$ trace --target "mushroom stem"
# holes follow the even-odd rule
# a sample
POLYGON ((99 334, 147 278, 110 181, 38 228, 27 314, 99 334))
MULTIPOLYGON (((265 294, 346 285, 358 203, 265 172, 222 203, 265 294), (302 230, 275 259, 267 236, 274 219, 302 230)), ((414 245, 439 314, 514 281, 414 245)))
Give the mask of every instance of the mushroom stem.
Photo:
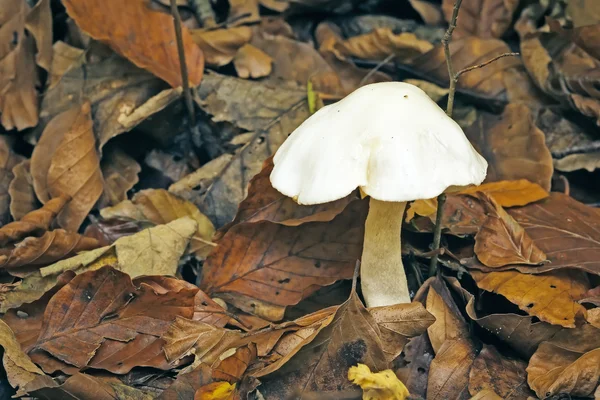
POLYGON ((361 267, 361 284, 362 292, 368 307, 386 306, 395 304, 411 302, 409 294, 406 276, 401 257, 401 228, 406 202, 389 202, 381 201, 370 198, 369 211, 366 221, 361 267))

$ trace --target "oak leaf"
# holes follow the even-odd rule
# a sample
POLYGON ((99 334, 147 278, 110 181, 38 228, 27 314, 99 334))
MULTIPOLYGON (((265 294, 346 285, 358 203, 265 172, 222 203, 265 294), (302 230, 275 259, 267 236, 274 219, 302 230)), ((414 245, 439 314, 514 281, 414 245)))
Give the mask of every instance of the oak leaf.
POLYGON ((480 196, 484 196, 487 201, 483 202, 487 211, 487 216, 480 229, 475 236, 475 242, 474 251, 480 261, 485 265, 489 267, 499 267, 511 264, 523 264, 538 265, 546 261, 546 256, 536 245, 525 231, 491 196, 481 193, 480 196))
POLYGON ((513 271, 492 272, 486 273, 473 270, 469 272, 481 289, 500 294, 524 311, 539 318, 540 320, 565 327, 575 327, 576 321, 583 318, 585 314, 585 308, 577 302, 590 288, 590 284, 586 275, 580 271, 566 269, 547 273, 534 275, 513 271))
POLYGON ((51 198, 65 195, 70 196, 70 201, 57 216, 57 223, 66 230, 77 231, 83 221, 102 193, 104 184, 100 167, 100 161, 96 149, 95 137, 92 131, 91 107, 89 102, 85 102, 55 117, 47 126, 33 152, 31 160, 31 173, 36 194, 42 203, 47 203, 51 198))
POLYGON ((13 167, 12 172, 14 176, 8 188, 8 192, 10 196, 10 212, 14 220, 18 221, 28 213, 40 207, 40 204, 35 194, 33 186, 33 180, 30 173, 30 160, 24 160, 13 167))
POLYGON ((593 396, 600 381, 600 372, 598 366, 600 362, 600 329, 587 324, 575 329, 565 329, 558 333, 551 339, 541 344, 530 360, 527 369, 528 383, 538 396, 544 398, 559 394, 574 396, 589 397, 593 396))
POLYGON ((38 362, 44 367, 43 361, 54 357, 77 368, 89 367, 106 369, 114 373, 125 373, 135 366, 151 366, 164 369, 171 367, 163 354, 161 337, 176 317, 192 318, 195 289, 185 287, 161 294, 142 281, 136 287, 127 275, 110 267, 104 267, 98 270, 87 272, 75 277, 51 298, 46 308, 40 334, 30 352, 44 352, 38 362))
POLYGON ((10 242, 18 241, 28 236, 39 236, 44 232, 49 230, 52 223, 57 215, 62 209, 69 199, 65 197, 58 197, 48 201, 45 205, 26 214, 19 220, 0 227, 0 246, 3 246, 10 242))
POLYGON ((269 320, 276 321, 281 319, 286 306, 295 304, 315 291, 320 287, 331 284, 340 279, 348 279, 352 277, 354 264, 360 257, 364 232, 364 220, 366 216, 366 202, 355 201, 333 220, 327 223, 312 222, 295 227, 290 227, 268 222, 237 224, 225 234, 204 264, 200 286, 210 297, 219 297, 241 309, 269 320))
MULTIPOLYGON (((179 57, 177 51, 174 27, 172 17, 163 13, 151 10, 143 0, 132 0, 124 3, 119 1, 88 1, 84 3, 72 0, 65 0, 64 5, 70 17, 74 19, 80 28, 92 37, 107 44, 118 53, 126 57, 135 64, 148 70, 174 87, 182 86, 179 57)), ((202 78, 204 63, 202 52, 193 41, 187 29, 182 26, 183 42, 189 82, 195 86, 199 84, 202 78)))

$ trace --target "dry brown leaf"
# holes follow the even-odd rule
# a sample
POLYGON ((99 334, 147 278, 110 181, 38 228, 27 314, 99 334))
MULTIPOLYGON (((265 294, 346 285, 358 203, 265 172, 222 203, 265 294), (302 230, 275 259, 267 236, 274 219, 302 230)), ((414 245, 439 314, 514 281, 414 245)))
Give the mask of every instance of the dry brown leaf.
POLYGON ((427 330, 428 334, 433 350, 437 354, 446 342, 469 337, 469 328, 462 316, 456 312, 456 306, 452 307, 448 305, 447 301, 452 301, 450 296, 445 295, 446 300, 432 287, 430 287, 427 295, 426 304, 427 311, 435 317, 435 321, 427 330))
POLYGON ((249 312, 272 321, 281 320, 286 306, 295 304, 321 287, 352 276, 355 263, 360 257, 364 232, 364 220, 366 216, 366 202, 355 201, 333 220, 325 223, 313 222, 294 227, 285 226, 268 222, 239 224, 231 228, 223 237, 204 265, 200 287, 212 297, 220 297, 244 311, 249 312))
POLYGON ((580 271, 566 269, 537 275, 524 274, 517 271, 489 272, 470 271, 471 275, 481 289, 493 292, 502 295, 525 312, 547 322, 565 327, 575 327, 576 321, 583 319, 586 310, 576 301, 582 298, 590 287, 589 281, 586 275, 580 271))
POLYGON ((458 399, 468 396, 469 373, 476 356, 474 345, 469 339, 460 338, 453 340, 448 340, 444 342, 431 363, 427 388, 427 400, 448 399, 458 399))
POLYGON ((44 203, 54 197, 65 195, 70 196, 70 201, 62 210, 57 217, 58 225, 70 231, 77 231, 83 221, 102 193, 104 184, 100 167, 100 162, 96 149, 96 142, 92 130, 91 107, 89 101, 79 105, 54 118, 47 126, 33 152, 31 160, 31 171, 35 191, 39 199, 44 203))
POLYGON ((547 257, 536 245, 531 238, 519 224, 493 198, 484 193, 480 193, 478 197, 483 197, 487 200, 481 203, 486 207, 487 217, 475 237, 474 251, 480 262, 489 267, 500 267, 512 264, 520 264, 539 265, 546 261, 547 257))
POLYGON ((501 354, 492 346, 484 345, 482 349, 474 360, 470 373, 469 380, 469 391, 471 395, 476 396, 480 391, 489 390, 499 395, 502 399, 511 400, 522 400, 534 395, 527 385, 526 363, 520 360, 507 358, 501 354))
POLYGON ((47 265, 57 261, 74 255, 78 252, 97 248, 100 244, 95 239, 82 236, 76 233, 67 232, 61 229, 58 229, 53 231, 47 232, 42 237, 29 237, 14 245, 14 248, 7 251, 4 248, 0 254, 0 268, 4 268, 14 275, 19 275, 23 272, 17 268, 21 267, 27 267, 25 274, 32 269, 36 269, 47 265))
POLYGON ((494 391, 485 389, 479 392, 469 399, 472 400, 503 400, 503 398, 496 394, 494 391))
POLYGON ((32 211, 23 216, 21 220, 10 223, 0 228, 0 246, 3 246, 10 242, 14 242, 22 239, 28 236, 41 236, 44 232, 49 230, 52 223, 57 215, 62 209, 67 202, 69 198, 61 197, 57 197, 47 202, 43 207, 32 211))
POLYGON ((235 55, 233 62, 237 75, 241 78, 250 78, 255 79, 267 76, 271 74, 273 66, 273 59, 267 54, 251 44, 246 44, 240 48, 235 55))
POLYGON ((99 219, 91 218, 93 222, 87 226, 83 234, 85 236, 95 238, 100 242, 102 246, 107 246, 114 243, 119 237, 129 236, 139 232, 144 229, 154 226, 154 224, 147 222, 141 222, 125 218, 112 218, 108 219, 100 218, 99 219))
POLYGON ((40 0, 31 10, 25 18, 25 27, 31 34, 35 40, 37 52, 36 59, 36 63, 48 72, 51 66, 53 55, 53 24, 50 0, 40 0))
POLYGON ((11 169, 14 176, 7 190, 10 196, 10 211, 14 220, 17 221, 24 217, 28 213, 40 207, 40 205, 35 194, 33 186, 33 180, 30 173, 30 160, 24 160, 11 169))
POLYGON ((14 175, 12 171, 14 167, 25 159, 12 151, 9 140, 4 136, 0 136, 0 225, 4 225, 10 221, 10 202, 9 187, 14 177, 14 175))
POLYGON ((440 5, 426 0, 409 0, 410 4, 421 17, 427 25, 439 25, 443 20, 442 11, 440 5))
MULTIPOLYGON (((174 87, 182 86, 179 57, 177 51, 174 28, 172 17, 163 13, 151 10, 143 0, 134 0, 123 2, 113 0, 107 1, 94 1, 80 2, 72 0, 65 0, 64 5, 70 17, 74 19, 82 30, 90 36, 111 46, 111 48, 137 65, 148 70, 174 87)), ((186 28, 182 27, 184 49, 189 81, 194 86, 198 85, 202 78, 204 62, 202 52, 193 41, 186 28)))
POLYGON ((404 382, 410 393, 414 396, 426 397, 427 384, 428 380, 428 374, 431 362, 434 358, 435 354, 430 344, 427 333, 426 333, 411 339, 406 345, 402 353, 394 363, 395 365, 399 365, 403 366, 395 370, 400 380, 404 382))
POLYGON ((127 193, 139 180, 138 175, 141 170, 141 166, 131 157, 117 147, 110 147, 103 155, 101 163, 102 174, 104 178, 104 191, 100 203, 103 205, 115 205, 127 198, 127 193))
POLYGON ((202 214, 194 204, 175 195, 163 189, 148 189, 137 193, 131 201, 125 201, 111 208, 101 210, 101 213, 104 218, 122 217, 141 221, 146 220, 156 224, 163 224, 168 223, 182 217, 189 217, 197 222, 197 231, 192 238, 189 250, 202 258, 206 257, 214 246, 211 241, 215 231, 213 224, 206 216, 202 214))
POLYGON ((83 59, 72 64, 56 84, 45 93, 40 114, 41 121, 40 125, 36 130, 36 136, 40 135, 41 131, 52 118, 88 100, 92 103, 93 121, 100 121, 94 127, 94 132, 97 138, 100 150, 112 138, 122 133, 130 130, 145 118, 167 106, 171 102, 179 98, 178 90, 166 90, 168 85, 148 72, 137 67, 125 59, 111 52, 111 55, 98 62, 83 65, 83 59))
POLYGON ((306 91, 287 89, 230 77, 208 74, 199 89, 198 94, 201 100, 200 106, 216 122, 228 121, 243 129, 254 132, 249 142, 235 156, 216 159, 170 187, 171 192, 197 205, 201 212, 208 216, 217 228, 229 222, 234 218, 238 205, 245 196, 249 180, 261 170, 263 161, 274 153, 292 131, 310 115, 306 101, 306 91))
POLYGON ((418 39, 413 33, 406 33, 394 34, 390 28, 378 28, 367 34, 352 37, 344 41, 336 43, 333 47, 334 51, 340 56, 355 57, 368 60, 382 60, 393 54, 399 61, 406 62, 431 50, 433 46, 430 42, 418 39))
POLYGON ((562 330, 551 339, 541 344, 535 354, 531 357, 527 370, 529 384, 539 397, 544 398, 559 394, 574 396, 589 397, 593 396, 600 381, 600 329, 589 325, 584 325, 576 329, 562 330))
POLYGON ((228 0, 230 8, 228 16, 228 20, 233 21, 233 25, 238 25, 256 22, 260 21, 259 8, 259 0, 228 0))
POLYGON ((487 160, 489 165, 486 182, 526 179, 541 186, 544 190, 549 191, 553 170, 552 157, 545 143, 544 133, 535 125, 532 114, 529 108, 523 104, 508 104, 500 116, 479 112, 476 120, 471 126, 465 129, 465 133, 478 152, 487 160))
MULTIPOLYGON (((483 38, 500 38, 510 26, 512 21, 512 16, 519 4, 519 0, 465 0, 460 7, 460 20, 454 32, 456 38, 467 36, 477 36, 483 38)), ((446 22, 451 19, 454 4, 452 0, 443 0, 442 8, 446 22)))
POLYGON ((204 30, 200 29, 191 30, 190 33, 193 40, 200 48, 204 54, 206 65, 213 67, 220 67, 230 63, 234 58, 239 49, 250 42, 252 35, 252 29, 247 26, 240 26, 227 29, 204 30))
POLYGON ((3 349, 3 364, 7 379, 9 383, 13 388, 18 389, 17 395, 23 395, 27 393, 29 385, 38 387, 44 385, 52 386, 54 382, 50 377, 45 375, 31 360, 23 351, 13 332, 10 328, 4 321, 0 321, 0 345, 3 349))
POLYGON ((298 397, 306 392, 317 391, 323 396, 336 393, 351 387, 351 383, 347 379, 347 372, 350 367, 359 363, 366 364, 371 370, 380 371, 389 367, 379 334, 380 330, 375 320, 363 306, 353 290, 349 300, 339 307, 333 316, 333 320, 298 351, 276 372, 261 378, 262 385, 260 390, 266 398, 284 398, 295 390, 298 397))
MULTIPOLYGON (((16 129, 21 130, 38 125, 38 96, 35 86, 38 81, 35 59, 35 48, 36 44, 34 38, 25 34, 25 24, 30 8, 27 3, 21 0, 4 0, 2 4, 2 11, 0 15, 0 60, 0 122, 6 130, 16 129)), ((51 38, 51 32, 46 32, 51 38)))
POLYGON ((52 64, 51 65, 48 86, 50 89, 56 86, 67 72, 73 69, 79 68, 85 61, 85 50, 79 49, 59 40, 54 43, 53 48, 52 64))
POLYGON ((166 332, 173 320, 177 317, 191 318, 193 314, 194 297, 197 289, 180 286, 179 290, 171 290, 159 295, 152 287, 142 281, 135 286, 127 275, 110 267, 104 267, 96 271, 91 271, 77 276, 61 289, 51 298, 45 311, 41 332, 30 352, 38 355, 37 361, 44 367, 54 357, 78 368, 88 367, 106 369, 114 373, 125 373, 135 366, 151 366, 164 369, 172 367, 167 361, 162 351, 162 342, 159 337, 166 332))
POLYGON ((343 211, 351 201, 358 199, 358 196, 354 193, 342 199, 328 203, 308 206, 298 204, 292 199, 282 194, 272 187, 269 177, 273 168, 272 156, 265 161, 261 171, 250 180, 247 197, 239 205, 237 213, 231 225, 247 222, 260 222, 267 221, 289 226, 297 226, 309 222, 325 222, 330 221, 343 211))

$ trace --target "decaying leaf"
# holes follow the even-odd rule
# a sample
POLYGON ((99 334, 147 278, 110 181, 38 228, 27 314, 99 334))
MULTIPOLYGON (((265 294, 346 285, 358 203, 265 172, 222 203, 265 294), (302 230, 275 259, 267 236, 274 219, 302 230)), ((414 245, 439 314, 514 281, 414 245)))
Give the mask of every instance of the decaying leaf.
POLYGON ((564 394, 572 396, 593 397, 600 380, 600 330, 590 325, 584 325, 578 328, 560 331, 551 339, 541 344, 535 354, 531 357, 527 370, 529 384, 539 397, 545 398, 558 394, 564 394))
POLYGON ((9 186, 14 177, 14 175, 12 171, 14 167, 23 161, 23 157, 13 152, 10 146, 10 143, 5 136, 0 136, 0 225, 6 224, 10 219, 9 207, 10 203, 9 186))
POLYGON ((159 368, 171 368, 162 351, 162 342, 160 338, 169 327, 170 323, 177 317, 192 318, 194 299, 197 289, 181 287, 177 290, 158 293, 149 285, 141 281, 136 287, 127 275, 110 267, 104 267, 96 271, 87 272, 77 276, 61 289, 51 298, 45 311, 41 332, 30 352, 38 353, 37 362, 44 366, 44 361, 53 357, 78 368, 90 367, 106 369, 115 373, 127 373, 132 367, 144 365, 159 368))
POLYGON ((584 318, 585 308, 576 301, 581 299, 590 287, 589 281, 586 275, 580 271, 565 269, 548 273, 533 275, 521 273, 517 271, 489 272, 470 271, 471 275, 481 289, 501 294, 524 311, 539 318, 540 320, 566 327, 575 327, 576 321, 584 318))
MULTIPOLYGON (((465 0, 460 7, 460 20, 454 33, 456 38, 467 36, 477 36, 483 38, 500 38, 511 24, 513 14, 519 4, 519 0, 465 0)), ((443 13, 447 22, 451 19, 454 4, 452 0, 444 0, 442 6, 443 13)))
POLYGON ((8 270, 13 274, 19 274, 18 267, 37 268, 44 266, 73 255, 80 251, 89 250, 97 248, 99 244, 97 240, 77 234, 58 229, 46 233, 40 237, 29 237, 14 245, 14 248, 7 254, 0 253, 0 267, 8 270))
POLYGON ((277 224, 268 222, 239 224, 232 227, 221 239, 218 245, 209 256, 203 268, 200 287, 212 297, 220 297, 244 311, 249 312, 272 321, 281 320, 286 306, 295 304, 321 287, 352 276, 355 262, 360 258, 364 233, 364 220, 366 216, 366 202, 355 201, 333 220, 327 223, 311 222, 296 227, 277 224))
POLYGON ((120 149, 112 146, 102 157, 101 166, 102 174, 104 178, 104 191, 100 203, 110 205, 115 205, 127 198, 127 193, 139 180, 138 175, 141 170, 140 165, 132 158, 120 149))
POLYGON ((10 196, 10 211, 14 220, 17 221, 24 217, 28 213, 40 207, 40 205, 35 194, 33 186, 33 180, 30 173, 30 160, 25 160, 14 166, 12 172, 14 176, 8 188, 8 192, 10 196))
POLYGON ((51 88, 55 87, 66 73, 75 68, 79 68, 85 61, 84 50, 72 46, 60 40, 54 43, 53 48, 53 54, 48 85, 51 88))
MULTIPOLYGON (((180 64, 176 46, 174 27, 171 17, 159 12, 150 10, 143 0, 134 0, 123 3, 119 1, 89 1, 84 3, 70 0, 65 0, 64 4, 70 17, 74 19, 82 30, 94 38, 110 45, 114 50, 127 58, 137 65, 148 70, 168 83, 173 87, 181 86, 180 64)), ((203 57, 202 52, 195 44, 185 26, 182 30, 186 63, 190 82, 194 86, 199 84, 202 78, 203 70, 203 57)))
POLYGON ((227 29, 205 30, 194 30, 190 31, 192 39, 200 48, 204 55, 207 66, 220 67, 230 63, 234 58, 240 48, 249 43, 252 37, 252 29, 247 26, 240 26, 227 29))
POLYGON ((31 171, 35 191, 38 198, 44 203, 55 197, 67 195, 70 199, 57 216, 57 224, 67 230, 76 232, 87 215, 102 193, 104 186, 99 157, 96 151, 96 142, 92 130, 91 107, 88 101, 55 117, 47 126, 34 150, 31 161, 31 171))
POLYGON ((213 249, 212 238, 215 231, 213 224, 206 216, 202 214, 194 204, 175 195, 163 189, 150 189, 139 192, 133 197, 131 201, 126 200, 114 207, 101 210, 101 214, 105 218, 122 217, 141 221, 146 220, 156 224, 165 224, 173 221, 179 218, 188 217, 197 222, 197 231, 191 239, 190 247, 190 251, 203 258, 213 249))
POLYGON ((0 246, 3 246, 10 242, 14 242, 23 239, 27 236, 41 236, 44 232, 49 230, 52 223, 57 215, 68 201, 67 197, 58 197, 48 201, 45 205, 24 215, 20 220, 8 224, 0 228, 0 246))
POLYGON ((9 326, 4 322, 0 320, 0 345, 3 349, 3 364, 6 374, 6 378, 13 388, 19 389, 18 395, 22 395, 27 393, 29 385, 36 387, 46 385, 50 386, 54 383, 52 379, 44 374, 31 360, 22 350, 13 333, 9 326))
POLYGON ((413 33, 402 33, 395 35, 390 28, 380 28, 366 34, 353 37, 341 42, 336 43, 333 48, 336 53, 341 56, 355 57, 370 60, 382 60, 391 55, 395 55, 400 60, 405 62, 425 53, 433 48, 433 45, 427 41, 418 39, 413 33))
POLYGON ((489 267, 498 267, 513 264, 521 264, 538 265, 546 261, 546 256, 536 245, 525 231, 492 197, 482 193, 480 196, 485 196, 487 201, 483 202, 486 208, 487 216, 480 229, 475 236, 475 242, 474 251, 480 261, 485 265, 489 267))
POLYGON ((247 197, 240 203, 237 213, 231 225, 247 222, 258 222, 267 221, 289 226, 295 226, 310 222, 326 222, 331 220, 344 210, 352 200, 359 199, 354 193, 342 199, 328 203, 309 206, 297 204, 294 200, 282 194, 272 187, 269 177, 273 168, 273 161, 271 157, 265 161, 262 171, 250 180, 247 197))
POLYGON ((503 399, 512 400, 525 399, 533 395, 527 384, 526 363, 522 361, 505 357, 501 354, 492 346, 485 345, 475 359, 470 372, 469 383, 469 391, 471 395, 475 396, 476 394, 485 390, 489 390, 497 394, 503 399))
POLYGON ((142 222, 125 218, 117 218, 103 219, 89 218, 92 219, 92 223, 85 228, 84 236, 92 237, 98 240, 104 247, 114 243, 118 238, 125 236, 129 236, 139 232, 144 229, 150 228, 154 226, 154 224, 147 222, 142 222))
POLYGON ((434 352, 437 354, 446 342, 469 337, 469 328, 464 319, 461 315, 457 313, 456 306, 452 307, 447 301, 450 297, 445 296, 446 300, 431 286, 427 294, 426 305, 427 311, 435 317, 435 322, 427 328, 428 335, 434 352))
POLYGON ((486 182, 526 179, 541 186, 545 191, 549 191, 553 168, 551 155, 545 144, 544 133, 535 125, 532 114, 529 108, 522 104, 508 104, 501 115, 496 115, 479 112, 476 121, 465 129, 465 133, 478 152, 487 160, 489 165, 487 173, 486 182))
POLYGON ((431 363, 427 388, 427 398, 432 400, 454 398, 462 398, 468 394, 469 373, 476 356, 474 346, 469 339, 460 338, 453 340, 448 340, 444 342, 431 363))
POLYGON ((267 54, 251 44, 244 44, 237 52, 233 60, 233 63, 238 77, 243 78, 251 78, 255 79, 267 76, 272 72, 273 59, 267 54))
POLYGON ((378 400, 405 400, 409 395, 407 388, 397 377, 392 370, 386 370, 375 373, 370 371, 368 366, 359 363, 357 366, 352 366, 348 371, 348 379, 360 386, 363 390, 363 399, 378 400))

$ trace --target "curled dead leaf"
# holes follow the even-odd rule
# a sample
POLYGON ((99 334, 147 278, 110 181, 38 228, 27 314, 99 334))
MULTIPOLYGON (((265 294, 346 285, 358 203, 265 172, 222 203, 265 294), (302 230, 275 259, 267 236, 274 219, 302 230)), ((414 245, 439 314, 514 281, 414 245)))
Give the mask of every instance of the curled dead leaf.
POLYGON ((252 37, 252 29, 247 26, 240 26, 227 29, 203 30, 199 29, 189 31, 193 40, 200 48, 204 55, 207 66, 216 67, 220 67, 230 63, 234 58, 240 48, 249 43, 252 37))
POLYGON ((4 136, 0 136, 0 225, 4 225, 10 221, 10 202, 9 187, 14 177, 13 168, 23 161, 23 157, 13 152, 10 146, 9 140, 4 136))
POLYGON ((15 221, 19 220, 28 213, 40 207, 40 204, 35 194, 33 187, 33 181, 30 172, 30 160, 25 160, 15 166, 12 170, 14 177, 10 183, 8 190, 10 197, 10 211, 12 216, 15 221))
POLYGON ((267 54, 251 44, 246 44, 240 48, 235 55, 233 62, 237 75, 241 78, 250 78, 255 79, 268 76, 271 72, 273 67, 273 59, 267 54))

